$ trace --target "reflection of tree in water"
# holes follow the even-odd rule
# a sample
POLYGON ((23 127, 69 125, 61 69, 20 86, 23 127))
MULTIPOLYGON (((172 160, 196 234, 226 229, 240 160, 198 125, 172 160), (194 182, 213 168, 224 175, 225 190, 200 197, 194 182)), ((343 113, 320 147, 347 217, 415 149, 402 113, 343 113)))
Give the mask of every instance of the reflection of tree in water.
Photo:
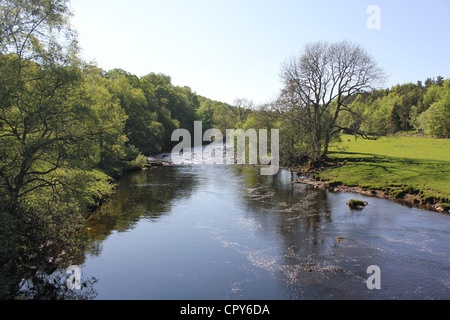
POLYGON ((21 298, 30 299, 50 299, 57 297, 71 296, 75 298, 79 296, 88 297, 93 295, 92 280, 85 281, 85 291, 74 294, 66 292, 66 288, 53 279, 54 275, 72 265, 79 265, 83 263, 85 258, 85 252, 88 239, 83 227, 83 220, 74 213, 56 209, 51 216, 43 217, 34 213, 23 213, 22 218, 7 219, 6 214, 2 212, 0 243, 1 247, 0 264, 1 268, 0 275, 0 298, 5 299, 21 298))
POLYGON ((91 245, 90 253, 96 255, 101 252, 101 243, 97 243, 107 238, 113 231, 124 232, 134 228, 140 220, 145 219, 152 221, 158 221, 160 218, 169 213, 173 202, 177 200, 189 197, 197 183, 196 176, 184 168, 169 166, 146 171, 131 173, 124 176, 120 182, 119 187, 115 194, 111 199, 110 203, 106 204, 86 221, 89 238, 94 241, 91 245))
POLYGON ((233 170, 237 177, 241 176, 243 197, 249 217, 258 225, 258 233, 263 237, 277 235, 282 241, 281 251, 274 258, 277 262, 276 272, 281 284, 288 287, 293 298, 301 297, 299 282, 305 275, 310 275, 310 273, 317 265, 316 257, 326 248, 326 236, 322 232, 323 226, 331 221, 331 210, 328 204, 326 191, 313 190, 303 185, 293 184, 294 175, 285 169, 275 176, 261 176, 259 170, 249 167, 238 167, 233 170))
POLYGON ((70 289, 67 283, 68 277, 71 276, 60 271, 58 271, 50 275, 44 275, 36 274, 33 278, 21 282, 19 286, 19 290, 17 295, 19 299, 36 300, 94 300, 98 294, 94 289, 94 285, 98 280, 94 278, 91 278, 80 283, 80 289, 70 289))
POLYGON ((258 168, 245 167, 235 167, 234 172, 237 176, 242 175, 243 181, 241 192, 244 196, 245 203, 255 219, 264 216, 262 213, 278 213, 269 215, 276 220, 277 224, 276 230, 291 230, 297 226, 292 223, 298 223, 297 228, 302 225, 302 228, 307 229, 315 226, 324 219, 330 221, 330 210, 326 201, 327 193, 308 189, 302 185, 298 185, 293 183, 294 174, 286 170, 282 170, 276 176, 261 176, 258 168))
POLYGON ((106 204, 86 221, 82 221, 75 216, 64 217, 52 216, 53 221, 40 221, 31 215, 30 219, 37 220, 27 225, 34 227, 23 231, 19 223, 12 223, 3 216, 1 222, 2 231, 0 239, 1 249, 0 298, 43 299, 93 299, 97 294, 94 289, 96 278, 84 279, 81 290, 69 290, 66 283, 67 276, 64 272, 70 265, 80 265, 84 263, 87 252, 94 255, 100 254, 102 249, 102 241, 115 230, 122 232, 130 230, 142 219, 154 221, 169 213, 173 201, 189 197, 196 184, 195 176, 185 169, 174 167, 165 167, 149 171, 133 173, 124 176, 115 195, 111 198, 111 203, 106 204), (17 234, 27 238, 25 244, 17 251, 8 248, 14 248, 13 238, 8 234, 17 234))

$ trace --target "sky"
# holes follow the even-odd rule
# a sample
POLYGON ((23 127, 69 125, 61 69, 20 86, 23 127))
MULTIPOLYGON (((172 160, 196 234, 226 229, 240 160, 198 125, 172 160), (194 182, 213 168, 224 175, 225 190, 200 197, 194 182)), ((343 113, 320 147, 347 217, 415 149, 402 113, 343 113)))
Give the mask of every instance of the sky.
POLYGON ((120 68, 140 77, 153 72, 171 76, 173 85, 190 87, 196 93, 211 99, 232 104, 236 98, 247 98, 259 105, 275 99, 282 86, 280 78, 281 64, 289 57, 300 54, 306 44, 318 41, 336 42, 346 40, 362 46, 389 76, 384 88, 399 84, 421 81, 439 76, 450 79, 450 0, 429 0, 425 1, 409 0, 318 0, 314 1, 292 0, 71 0, 73 14, 72 25, 77 32, 83 58, 106 70, 120 68), (379 15, 367 10, 371 6, 379 7, 379 15), (369 28, 367 21, 380 23, 376 28, 369 28))

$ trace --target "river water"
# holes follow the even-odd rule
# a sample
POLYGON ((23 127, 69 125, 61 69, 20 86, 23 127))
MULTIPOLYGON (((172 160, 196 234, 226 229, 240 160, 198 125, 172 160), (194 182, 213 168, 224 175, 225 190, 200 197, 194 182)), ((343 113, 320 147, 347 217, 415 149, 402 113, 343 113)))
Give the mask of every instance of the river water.
POLYGON ((96 299, 179 300, 232 300, 365 299, 450 299, 450 216, 409 207, 387 200, 352 194, 313 190, 304 185, 292 183, 297 177, 289 171, 283 169, 275 176, 261 176, 258 168, 247 166, 189 165, 171 166, 127 174, 120 182, 120 187, 109 203, 89 219, 88 224, 91 246, 81 267, 83 278, 95 278, 96 299), (369 266, 379 266, 381 289, 369 289, 367 283, 372 274, 367 272, 369 266), (369 206, 362 210, 352 210, 345 204, 354 197, 368 202, 369 206))

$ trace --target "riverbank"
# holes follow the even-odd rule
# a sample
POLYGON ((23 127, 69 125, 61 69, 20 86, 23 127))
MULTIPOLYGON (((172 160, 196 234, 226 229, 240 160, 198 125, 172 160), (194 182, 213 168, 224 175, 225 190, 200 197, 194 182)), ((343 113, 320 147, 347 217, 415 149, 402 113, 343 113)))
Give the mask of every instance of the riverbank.
POLYGON ((312 187, 325 189, 337 192, 354 192, 366 195, 394 200, 408 205, 441 212, 448 212, 450 199, 450 183, 447 179, 450 175, 450 140, 425 137, 407 137, 403 136, 385 137, 375 141, 369 141, 348 136, 344 136, 343 141, 332 148, 328 161, 319 168, 301 168, 296 171, 302 177, 296 182, 306 184, 312 187))
MULTIPOLYGON (((385 189, 380 189, 366 188, 358 186, 350 186, 324 180, 310 176, 295 179, 294 183, 304 184, 315 189, 327 190, 330 192, 341 192, 348 193, 346 192, 356 193, 367 196, 388 199, 397 202, 405 204, 409 206, 433 211, 450 213, 449 207, 447 207, 443 201, 433 198, 426 201, 420 200, 419 196, 421 192, 413 193, 402 191, 399 193, 395 192, 395 196, 391 195, 391 193, 385 189)), ((401 190, 398 187, 396 190, 401 190)))
POLYGON ((104 204, 109 202, 110 197, 115 193, 118 187, 118 181, 127 173, 145 170, 150 170, 166 166, 172 164, 168 161, 149 157, 140 156, 134 161, 127 163, 120 168, 116 168, 114 174, 110 175, 103 173, 107 178, 104 178, 109 181, 110 187, 108 190, 96 190, 96 194, 93 198, 93 203, 89 206, 88 211, 86 218, 87 219, 93 214, 101 208, 104 204))
MULTIPOLYGON (((428 137, 410 137, 400 136, 380 138, 376 141, 369 141, 348 136, 344 136, 342 142, 331 148, 329 159, 318 168, 284 168, 298 174, 300 178, 295 182, 306 184, 314 188, 326 189, 332 192, 352 192, 375 197, 389 199, 412 206, 434 211, 449 212, 450 184, 448 180, 450 173, 450 139, 436 139, 428 137)), ((126 171, 150 170, 170 165, 170 157, 167 153, 151 157, 143 157, 126 171)))

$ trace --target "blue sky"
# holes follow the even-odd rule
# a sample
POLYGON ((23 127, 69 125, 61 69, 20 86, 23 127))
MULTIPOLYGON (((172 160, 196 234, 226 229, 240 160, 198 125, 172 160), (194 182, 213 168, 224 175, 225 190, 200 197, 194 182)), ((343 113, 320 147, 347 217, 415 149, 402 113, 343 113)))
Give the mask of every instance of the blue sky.
POLYGON ((83 57, 106 70, 121 68, 140 77, 152 72, 168 74, 175 85, 188 86, 195 92, 212 99, 230 103, 236 98, 248 98, 258 104, 268 102, 276 96, 281 87, 279 75, 281 64, 288 57, 301 52, 305 44, 321 40, 332 42, 346 40, 359 44, 369 52, 390 77, 385 86, 389 87, 398 83, 414 82, 439 75, 450 79, 450 0, 411 1, 397 0, 320 0, 314 1, 292 0, 93 0, 72 0, 73 17, 72 25, 78 32, 83 57), (371 5, 377 5, 381 11, 381 29, 370 30, 367 26, 368 15, 367 8, 371 5))

